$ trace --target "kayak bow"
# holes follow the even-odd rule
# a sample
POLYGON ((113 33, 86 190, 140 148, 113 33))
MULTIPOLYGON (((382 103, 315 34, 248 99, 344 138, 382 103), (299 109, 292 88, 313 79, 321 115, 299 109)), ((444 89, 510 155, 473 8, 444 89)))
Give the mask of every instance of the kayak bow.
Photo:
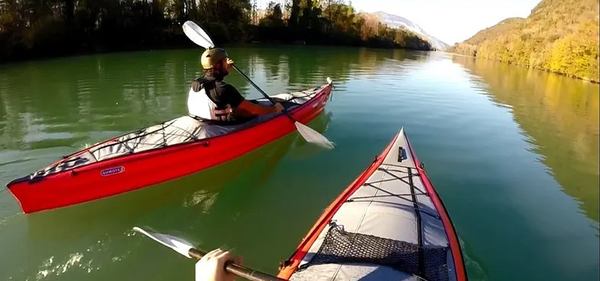
POLYGON ((282 264, 278 277, 295 280, 467 280, 461 250, 455 230, 443 204, 421 165, 402 129, 393 140, 365 171, 328 206, 289 259, 282 264))
MULTIPOLYGON (((137 189, 187 175, 231 160, 276 140, 297 130, 284 114, 271 114, 237 125, 222 125, 206 123, 186 115, 166 122, 104 141, 69 155, 30 175, 14 180, 7 185, 25 213, 29 213, 71 205, 102 198, 137 189)), ((306 124, 322 112, 331 95, 332 83, 328 83, 322 86, 304 91, 271 96, 286 106, 289 113, 294 119, 306 124)), ((267 103, 265 99, 260 99, 256 102, 267 103)))

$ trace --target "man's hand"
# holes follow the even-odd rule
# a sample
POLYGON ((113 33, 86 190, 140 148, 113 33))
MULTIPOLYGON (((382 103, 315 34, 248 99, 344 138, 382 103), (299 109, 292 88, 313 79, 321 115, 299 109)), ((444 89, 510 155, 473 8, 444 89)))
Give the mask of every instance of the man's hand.
POLYGON ((220 249, 216 249, 206 254, 201 260, 196 263, 195 268, 195 281, 232 281, 235 279, 235 275, 225 271, 225 266, 227 262, 241 263, 241 260, 232 256, 229 251, 224 251, 220 249))
POLYGON ((191 86, 194 92, 199 92, 201 90, 202 86, 202 85, 198 80, 194 79, 191 86))
POLYGON ((274 104, 275 112, 279 113, 284 111, 284 106, 280 103, 278 102, 274 104))
POLYGON ((226 67, 228 71, 231 70, 232 67, 234 63, 234 61, 229 58, 226 58, 226 67))

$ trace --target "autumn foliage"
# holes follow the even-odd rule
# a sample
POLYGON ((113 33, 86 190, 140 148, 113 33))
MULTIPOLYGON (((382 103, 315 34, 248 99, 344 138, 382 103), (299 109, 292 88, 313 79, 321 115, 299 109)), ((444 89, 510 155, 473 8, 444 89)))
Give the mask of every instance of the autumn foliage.
POLYGON ((599 29, 598 0, 573 0, 569 1, 555 0, 544 0, 535 7, 527 19, 513 18, 505 20, 494 26, 481 31, 471 38, 453 47, 454 52, 526 66, 533 68, 546 70, 592 81, 599 82, 599 29))
POLYGON ((255 0, 190 0, 1 0, 0 5, 0 62, 34 57, 64 55, 90 52, 189 46, 189 42, 181 31, 181 24, 186 20, 194 20, 209 32, 217 43, 264 42, 352 45, 407 48, 429 50, 430 44, 409 31, 389 28, 367 16, 356 13, 352 6, 340 0, 291 0, 287 6, 270 2, 267 11, 259 11, 255 0))

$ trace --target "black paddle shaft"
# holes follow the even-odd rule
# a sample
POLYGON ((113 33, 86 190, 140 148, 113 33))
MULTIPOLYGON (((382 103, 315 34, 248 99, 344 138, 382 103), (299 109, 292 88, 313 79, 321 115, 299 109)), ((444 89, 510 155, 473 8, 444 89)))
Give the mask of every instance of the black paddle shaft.
MULTIPOLYGON (((239 265, 232 263, 227 263, 225 266, 225 270, 228 272, 251 281, 285 281, 285 279, 278 278, 272 275, 261 272, 239 265)), ((206 253, 193 248, 189 250, 189 256, 199 260, 203 257, 206 253)))
POLYGON ((233 68, 247 80, 267 99, 274 105, 276 104, 274 100, 269 96, 256 84, 243 72, 234 64, 233 63, 233 68))
MULTIPOLYGON (((257 89, 262 95, 274 105, 277 103, 268 95, 243 72, 234 64, 232 64, 233 68, 247 80, 251 83, 251 85, 257 89)), ((293 118, 290 114, 285 107, 283 107, 283 111, 286 116, 292 121, 295 122, 299 122, 293 118)))

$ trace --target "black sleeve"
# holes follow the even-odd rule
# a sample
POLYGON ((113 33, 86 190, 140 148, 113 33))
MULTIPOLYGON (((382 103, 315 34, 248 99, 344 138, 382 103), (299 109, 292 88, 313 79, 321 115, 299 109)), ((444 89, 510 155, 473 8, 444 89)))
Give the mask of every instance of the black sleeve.
POLYGON ((221 97, 223 102, 230 105, 235 108, 236 107, 244 100, 244 97, 240 94, 236 88, 231 85, 227 84, 224 84, 222 88, 221 97))

